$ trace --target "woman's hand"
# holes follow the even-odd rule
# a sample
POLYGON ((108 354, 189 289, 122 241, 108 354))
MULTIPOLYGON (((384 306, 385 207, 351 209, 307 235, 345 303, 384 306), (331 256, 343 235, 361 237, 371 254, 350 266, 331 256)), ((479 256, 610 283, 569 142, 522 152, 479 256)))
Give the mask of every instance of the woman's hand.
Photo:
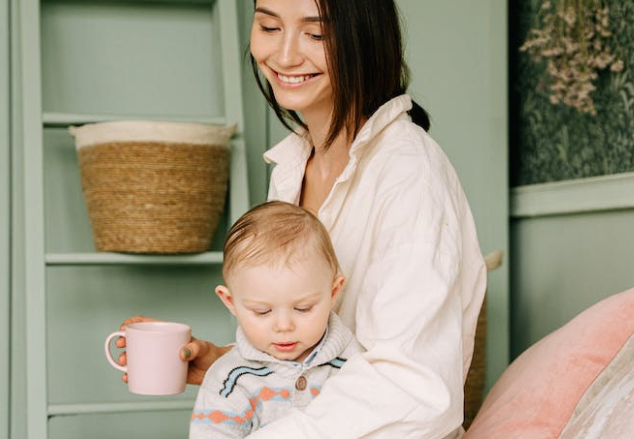
MULTIPOLYGON (((183 361, 189 361, 187 380, 188 384, 200 385, 208 368, 219 358, 231 349, 230 347, 221 347, 217 346, 212 343, 192 337, 191 341, 182 348, 180 352, 180 356, 183 361)), ((125 320, 120 327, 120 331, 125 331, 125 328, 128 324, 140 322, 158 321, 160 320, 142 316, 135 316, 125 320)), ((125 337, 121 337, 116 340, 115 345, 118 348, 125 348, 126 344, 125 337)), ((125 366, 127 362, 126 352, 123 352, 118 359, 119 364, 125 366)), ((124 374, 122 378, 124 382, 128 382, 127 374, 124 374)))

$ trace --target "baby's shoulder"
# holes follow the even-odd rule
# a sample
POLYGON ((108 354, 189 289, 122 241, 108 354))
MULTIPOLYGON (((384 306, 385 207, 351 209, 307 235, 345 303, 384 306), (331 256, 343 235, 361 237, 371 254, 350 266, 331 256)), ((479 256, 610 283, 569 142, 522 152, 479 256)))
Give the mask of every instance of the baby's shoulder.
MULTIPOLYGON (((215 361, 206 373, 203 383, 203 386, 209 389, 214 389, 222 394, 224 389, 233 389, 238 382, 239 378, 245 375, 254 375, 260 377, 267 376, 273 372, 272 369, 262 362, 247 360, 241 356, 236 346, 227 353, 215 361)), ((244 380, 239 381, 244 383, 244 380)))

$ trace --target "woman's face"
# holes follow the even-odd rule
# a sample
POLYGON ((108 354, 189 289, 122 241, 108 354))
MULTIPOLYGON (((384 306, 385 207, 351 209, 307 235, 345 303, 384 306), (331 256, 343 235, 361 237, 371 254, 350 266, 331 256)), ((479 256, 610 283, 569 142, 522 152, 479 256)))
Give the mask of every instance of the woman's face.
POLYGON ((271 85, 276 100, 283 108, 300 112, 306 117, 312 113, 321 112, 329 116, 332 109, 333 99, 332 88, 327 66, 321 23, 317 6, 314 0, 257 0, 250 40, 251 52, 261 71, 271 85))

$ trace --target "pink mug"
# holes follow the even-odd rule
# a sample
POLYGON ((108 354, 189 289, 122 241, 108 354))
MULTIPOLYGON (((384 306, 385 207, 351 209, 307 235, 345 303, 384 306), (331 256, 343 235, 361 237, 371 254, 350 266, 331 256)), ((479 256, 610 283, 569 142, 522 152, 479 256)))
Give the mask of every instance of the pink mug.
POLYGON ((180 359, 179 352, 182 346, 188 343, 191 338, 191 328, 185 324, 159 321, 157 322, 140 322, 127 325, 125 331, 112 332, 105 340, 105 350, 106 358, 113 367, 128 374, 128 387, 130 392, 145 395, 170 395, 185 392, 188 363, 180 359), (113 358, 110 349, 111 340, 118 336, 126 337, 127 366, 121 366, 113 358))

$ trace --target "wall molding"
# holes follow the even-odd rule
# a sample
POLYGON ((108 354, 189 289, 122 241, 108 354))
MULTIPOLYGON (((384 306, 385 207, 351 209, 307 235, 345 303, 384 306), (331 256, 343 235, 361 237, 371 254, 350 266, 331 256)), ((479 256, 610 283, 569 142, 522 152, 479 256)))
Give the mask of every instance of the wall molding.
POLYGON ((634 172, 629 172, 598 177, 522 186, 512 188, 510 195, 510 217, 514 219, 606 211, 629 209, 634 209, 634 172))

